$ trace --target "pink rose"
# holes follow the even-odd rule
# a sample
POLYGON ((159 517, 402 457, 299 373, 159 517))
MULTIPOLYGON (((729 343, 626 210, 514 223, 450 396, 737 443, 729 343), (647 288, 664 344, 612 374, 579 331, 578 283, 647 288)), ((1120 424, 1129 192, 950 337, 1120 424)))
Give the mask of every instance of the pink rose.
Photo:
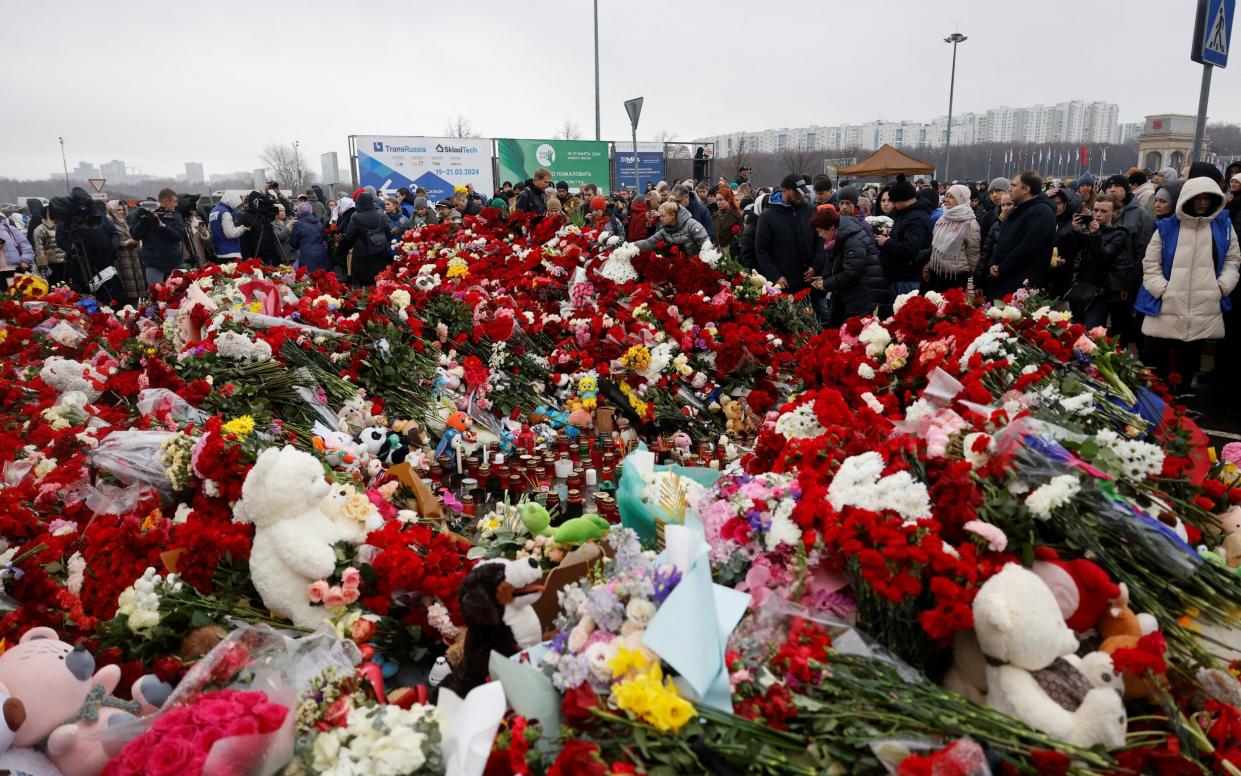
POLYGON ((358 600, 360 594, 357 588, 351 588, 347 587, 342 590, 343 602, 347 605, 352 604, 358 600))
POLYGON ((1091 339, 1083 334, 1075 342, 1073 348, 1086 355, 1093 353, 1097 347, 1096 343, 1091 339))
POLYGON ((317 580, 309 585, 307 589, 307 595, 309 600, 314 603, 323 602, 329 591, 329 587, 326 581, 322 580, 317 580))
POLYGON ((360 571, 352 567, 348 567, 342 573, 342 585, 346 588, 351 588, 355 589, 359 587, 360 583, 360 571))
POLYGON ((345 604, 344 594, 339 587, 333 585, 323 596, 323 603, 328 607, 337 607, 345 604))
POLYGON ((193 767, 201 756, 199 750, 189 739, 177 737, 164 737, 150 753, 145 765, 148 776, 182 776, 186 774, 199 772, 200 768, 193 767))
POLYGON ((268 702, 263 702, 254 707, 253 713, 257 719, 262 732, 271 732, 280 728, 289 714, 289 709, 281 704, 268 702))

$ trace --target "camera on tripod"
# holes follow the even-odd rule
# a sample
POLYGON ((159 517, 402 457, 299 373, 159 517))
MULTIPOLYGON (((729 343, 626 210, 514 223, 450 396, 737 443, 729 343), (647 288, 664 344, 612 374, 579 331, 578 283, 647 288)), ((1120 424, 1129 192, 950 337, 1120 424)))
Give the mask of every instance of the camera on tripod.
POLYGON ((260 194, 250 196, 246 209, 256 216, 261 216, 270 219, 275 219, 278 213, 278 205, 270 196, 260 194))

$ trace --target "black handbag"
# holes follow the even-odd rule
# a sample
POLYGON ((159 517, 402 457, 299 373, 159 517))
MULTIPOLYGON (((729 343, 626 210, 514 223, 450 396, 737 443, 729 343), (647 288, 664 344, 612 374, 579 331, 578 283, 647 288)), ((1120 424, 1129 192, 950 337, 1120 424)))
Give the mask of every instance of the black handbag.
POLYGON ((1064 300, 1068 302, 1072 309, 1085 310, 1097 299, 1102 292, 1100 287, 1088 281, 1078 280, 1073 285, 1064 295, 1064 300))

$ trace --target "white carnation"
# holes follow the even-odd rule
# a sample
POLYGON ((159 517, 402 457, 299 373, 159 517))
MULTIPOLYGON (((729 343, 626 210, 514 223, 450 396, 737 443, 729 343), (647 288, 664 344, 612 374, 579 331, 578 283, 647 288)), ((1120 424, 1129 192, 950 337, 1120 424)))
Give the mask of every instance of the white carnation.
POLYGON ((778 433, 789 439, 806 438, 815 438, 824 433, 825 429, 819 422, 813 410, 812 404, 808 402, 791 411, 780 415, 777 419, 775 429, 778 433))
POLYGON ((1039 487, 1026 496, 1025 503, 1028 508, 1036 518, 1046 520, 1050 518, 1053 511, 1069 503, 1081 488, 1078 478, 1071 473, 1054 477, 1047 483, 1039 487))

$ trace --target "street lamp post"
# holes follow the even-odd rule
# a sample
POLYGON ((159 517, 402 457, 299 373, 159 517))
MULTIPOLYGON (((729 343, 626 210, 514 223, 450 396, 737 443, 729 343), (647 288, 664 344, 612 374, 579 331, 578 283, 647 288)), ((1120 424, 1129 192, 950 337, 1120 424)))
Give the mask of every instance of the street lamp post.
POLYGON ((599 52, 598 0, 594 0, 593 6, 594 12, 594 48, 595 92, 596 141, 601 140, 600 97, 599 52))
POLYGON ((952 35, 944 38, 944 42, 952 44, 953 48, 952 65, 950 81, 950 93, 945 158, 943 180, 949 181, 949 168, 951 156, 951 145, 953 102, 955 86, 955 69, 958 44, 967 40, 967 37, 955 31, 952 35))

